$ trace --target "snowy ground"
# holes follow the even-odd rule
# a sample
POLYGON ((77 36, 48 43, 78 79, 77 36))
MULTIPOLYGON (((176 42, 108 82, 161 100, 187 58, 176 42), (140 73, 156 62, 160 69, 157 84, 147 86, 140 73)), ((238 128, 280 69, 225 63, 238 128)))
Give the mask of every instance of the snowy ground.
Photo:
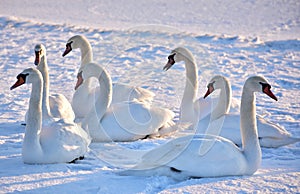
POLYGON ((95 61, 105 66, 111 74, 114 82, 120 82, 148 88, 156 94, 155 104, 169 108, 177 113, 184 86, 184 65, 178 64, 167 72, 161 71, 171 50, 178 46, 185 46, 194 53, 199 69, 199 97, 205 93, 207 83, 214 74, 221 74, 229 78, 232 84, 233 97, 239 101, 243 83, 248 76, 257 74, 264 75, 272 85, 274 93, 279 99, 278 103, 258 94, 257 111, 266 118, 281 125, 294 135, 300 137, 300 17, 300 2, 248 1, 197 1, 197 3, 176 0, 168 3, 161 0, 137 2, 133 1, 88 1, 76 0, 69 4, 67 0, 57 2, 18 0, 2 0, 0 8, 0 70, 1 74, 0 85, 1 89, 0 98, 0 192, 59 193, 171 193, 236 192, 244 193, 253 192, 274 192, 293 193, 300 192, 300 143, 273 149, 262 148, 263 159, 261 168, 252 176, 193 179, 181 182, 177 182, 167 177, 123 177, 116 174, 120 167, 135 161, 143 152, 167 141, 169 139, 148 139, 129 143, 109 144, 92 144, 86 159, 75 164, 37 165, 26 165, 22 163, 21 150, 25 128, 21 124, 28 106, 30 86, 25 85, 13 91, 8 89, 16 80, 15 76, 25 68, 33 67, 35 43, 43 43, 46 47, 50 71, 51 91, 61 93, 71 99, 74 89, 77 70, 80 58, 79 51, 74 51, 65 58, 61 56, 68 38, 76 34, 85 35, 93 45, 95 61), (108 158, 103 149, 114 151, 119 148, 127 150, 128 158, 108 158))

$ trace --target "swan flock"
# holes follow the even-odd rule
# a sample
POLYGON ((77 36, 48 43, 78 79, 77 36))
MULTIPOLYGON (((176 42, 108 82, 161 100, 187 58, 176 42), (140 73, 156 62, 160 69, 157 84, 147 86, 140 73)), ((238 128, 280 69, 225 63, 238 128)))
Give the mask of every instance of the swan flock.
POLYGON ((46 52, 46 47, 42 44, 37 44, 34 48, 35 63, 36 67, 27 68, 17 75, 17 80, 9 89, 14 90, 24 84, 31 84, 31 92, 28 109, 25 116, 25 134, 22 147, 22 160, 27 164, 73 163, 83 159, 85 155, 89 154, 89 145, 94 142, 126 142, 167 136, 171 138, 168 142, 146 152, 131 168, 118 171, 119 176, 169 176, 177 180, 192 178, 244 175, 251 175, 255 173, 261 164, 262 156, 261 147, 275 148, 300 141, 300 139, 292 136, 288 131, 279 125, 265 119, 256 113, 256 93, 262 93, 274 100, 278 100, 271 90, 271 85, 264 76, 252 76, 245 80, 242 92, 240 111, 230 112, 232 97, 230 81, 222 75, 216 75, 207 82, 207 91, 203 97, 197 98, 198 90, 198 67, 191 51, 184 47, 178 47, 171 51, 163 70, 168 71, 177 63, 183 62, 185 67, 185 85, 180 106, 179 120, 175 119, 176 113, 166 108, 157 106, 153 102, 155 95, 152 91, 144 87, 112 82, 111 75, 102 65, 94 61, 92 47, 87 38, 81 35, 76 35, 67 40, 65 50, 61 56, 65 57, 70 54, 72 50, 79 49, 81 54, 80 64, 77 73, 77 81, 71 102, 62 94, 51 93, 49 76, 51 69, 49 70, 46 52), (207 98, 217 90, 221 91, 217 98, 207 98))

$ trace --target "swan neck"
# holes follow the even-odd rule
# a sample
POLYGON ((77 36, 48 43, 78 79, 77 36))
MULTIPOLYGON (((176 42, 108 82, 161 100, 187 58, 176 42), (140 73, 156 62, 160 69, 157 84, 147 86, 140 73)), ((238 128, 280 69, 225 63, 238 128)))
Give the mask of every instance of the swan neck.
POLYGON ((93 118, 93 117, 96 112, 97 118, 98 119, 100 123, 110 105, 112 100, 112 81, 110 76, 106 70, 99 66, 97 67, 101 69, 101 70, 97 76, 100 86, 100 90, 99 95, 95 102, 95 104, 87 116, 83 121, 84 125, 89 121, 89 118, 93 118))
POLYGON ((48 68, 47 59, 45 55, 43 56, 42 57, 40 63, 37 68, 41 73, 43 78, 43 91, 42 106, 43 120, 48 119, 51 117, 50 107, 49 98, 49 77, 48 68))
POLYGON ((198 82, 197 67, 195 61, 187 58, 185 58, 184 63, 185 61, 186 75, 186 80, 185 87, 180 109, 181 109, 181 121, 186 122, 190 122, 192 121, 191 114, 194 114, 194 104, 198 90, 198 82))
POLYGON ((98 98, 96 103, 97 107, 100 107, 97 109, 101 111, 97 113, 98 117, 98 118, 102 119, 107 110, 111 103, 112 99, 112 81, 108 73, 104 68, 98 79, 100 86, 100 94, 98 98), (97 104, 98 102, 98 106, 97 104))
POLYGON ((42 83, 42 79, 38 79, 35 83, 32 84, 32 89, 30 98, 29 102, 28 117, 26 124, 26 129, 23 146, 24 147, 34 150, 41 147, 40 146, 39 139, 39 135, 41 131, 42 121, 42 94, 43 90, 42 83))
POLYGON ((224 83, 220 89, 220 93, 217 105, 213 111, 211 115, 211 119, 214 120, 219 118, 225 114, 227 114, 229 111, 231 103, 232 93, 230 83, 229 85, 228 81, 224 81, 223 83, 224 83))
POLYGON ((242 95, 241 104, 241 111, 240 109, 241 116, 240 120, 241 119, 240 125, 242 139, 243 151, 246 158, 249 164, 249 171, 253 170, 255 172, 260 164, 261 160, 261 149, 259 144, 257 128, 256 119, 256 113, 255 96, 254 92, 247 90, 247 87, 244 86, 242 95))
POLYGON ((92 48, 89 42, 85 40, 83 40, 81 45, 80 43, 81 59, 81 68, 84 65, 89 63, 92 62, 93 58, 92 48))

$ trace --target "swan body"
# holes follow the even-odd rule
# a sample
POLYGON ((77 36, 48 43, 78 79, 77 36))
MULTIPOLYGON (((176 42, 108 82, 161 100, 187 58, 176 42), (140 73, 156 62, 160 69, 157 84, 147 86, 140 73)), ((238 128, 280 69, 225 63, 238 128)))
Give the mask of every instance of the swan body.
MULTIPOLYGON (((212 78, 209 83, 207 92, 205 95, 205 97, 214 91, 220 89, 220 94, 219 101, 214 109, 210 115, 198 123, 198 129, 197 133, 205 134, 218 135, 226 138, 232 141, 236 144, 241 145, 242 141, 239 127, 240 125, 240 114, 234 113, 228 113, 228 109, 230 108, 231 98, 231 93, 232 93, 229 80, 222 76, 218 75, 212 78), (219 127, 221 128, 218 130, 211 129, 217 125, 217 122, 220 122, 219 127)), ((292 137, 290 133, 283 128, 276 124, 269 121, 258 115, 256 115, 256 119, 258 131, 259 142, 262 147, 277 147, 293 143, 299 141, 300 139, 292 137)))
POLYGON ((82 121, 82 125, 85 130, 88 131, 93 140, 97 142, 122 141, 131 141, 143 138, 150 135, 158 135, 166 130, 174 124, 172 120, 175 114, 170 110, 156 107, 152 107, 149 103, 144 103, 137 100, 116 103, 111 105, 112 93, 112 84, 111 79, 107 71, 103 68, 94 63, 89 63, 80 69, 76 86, 77 88, 86 78, 95 77, 99 80, 100 90, 99 96, 92 109, 82 121))
POLYGON ((37 44, 35 47, 35 62, 34 62, 37 67, 37 68, 41 73, 43 77, 43 101, 42 105, 43 117, 44 124, 47 120, 51 121, 52 117, 66 119, 70 121, 72 121, 76 118, 71 105, 64 95, 55 93, 53 94, 49 94, 49 84, 50 86, 49 80, 48 67, 46 53, 46 49, 44 45, 42 44, 37 44), (45 106, 48 106, 49 104, 49 109, 47 110, 45 106))
POLYGON ((17 76, 18 81, 11 87, 11 90, 25 83, 32 83, 32 89, 29 103, 28 116, 27 120, 24 140, 22 150, 22 156, 24 163, 33 164, 40 164, 61 163, 72 162, 78 159, 81 159, 88 150, 88 147, 90 140, 86 132, 76 124, 62 119, 53 119, 52 122, 43 123, 42 116, 42 107, 50 108, 47 106, 43 106, 44 103, 43 98, 43 78, 41 73, 36 68, 30 68, 25 70, 17 76))
MULTIPOLYGON (((95 88, 91 87, 92 79, 86 79, 82 85, 76 90, 73 96, 72 105, 76 116, 79 120, 86 116, 91 109, 94 104, 95 99, 99 96, 99 87, 95 88)), ((130 101, 134 99, 145 102, 151 102, 155 96, 154 93, 149 90, 140 87, 136 87, 124 84, 119 83, 115 83, 113 86, 113 93, 112 104, 125 101, 130 101)), ((79 35, 75 35, 68 40, 66 46, 63 56, 65 56, 73 50, 79 48, 81 52, 81 63, 80 68, 84 67, 87 63, 93 62, 93 57, 92 48, 89 42, 86 37, 79 35)))
POLYGON ((168 58, 168 62, 163 69, 167 71, 169 69, 177 62, 184 61, 186 70, 186 82, 183 96, 180 107, 180 122, 184 122, 191 123, 195 124, 197 121, 202 119, 208 115, 211 111, 216 103, 212 100, 204 99, 203 98, 195 99, 198 92, 198 77, 197 72, 198 72, 196 63, 194 58, 191 52, 187 49, 183 47, 178 47, 172 51, 168 58))
POLYGON ((247 79, 244 85, 241 104, 241 124, 240 128, 242 136, 242 148, 237 147, 234 143, 229 140, 222 137, 209 135, 200 134, 183 136, 173 140, 150 151, 143 156, 141 161, 135 166, 132 169, 120 172, 121 175, 149 176, 158 175, 163 175, 170 176, 176 179, 182 180, 191 177, 214 177, 236 175, 252 175, 259 168, 261 161, 261 150, 258 139, 255 115, 256 110, 255 103, 255 96, 254 92, 263 92, 275 100, 278 100, 271 91, 271 87, 263 77, 255 76, 247 79), (205 153, 201 153, 201 147, 211 143, 213 144, 205 153))

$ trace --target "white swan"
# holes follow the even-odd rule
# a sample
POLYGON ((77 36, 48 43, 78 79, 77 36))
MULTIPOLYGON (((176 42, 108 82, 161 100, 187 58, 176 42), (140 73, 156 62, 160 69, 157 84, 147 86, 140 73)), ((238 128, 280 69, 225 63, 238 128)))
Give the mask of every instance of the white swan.
POLYGON ((111 106, 112 92, 112 81, 107 71, 103 68, 94 63, 88 63, 80 69, 78 76, 78 81, 75 87, 79 87, 82 81, 91 77, 95 77, 98 79, 100 86, 100 91, 99 96, 89 114, 83 119, 82 124, 83 128, 88 131, 93 140, 97 142, 122 141, 131 141, 143 138, 149 135, 158 135, 168 133, 172 125, 174 125, 173 121, 174 113, 167 109, 153 107, 148 104, 150 103, 144 103, 136 100, 125 102, 116 103, 111 106))
MULTIPOLYGON (((67 122, 64 120, 53 121, 52 123, 43 124, 42 118, 42 105, 45 101, 42 101, 43 89, 43 79, 41 74, 36 68, 30 68, 25 70, 17 76, 17 82, 10 88, 11 90, 25 83, 32 83, 32 89, 29 103, 28 116, 24 140, 22 150, 22 155, 24 163, 35 164, 58 163, 72 162, 78 159, 83 159, 84 154, 87 152, 90 140, 86 132, 76 124, 73 122, 67 122)), ((47 106, 43 106, 43 107, 50 108, 47 106)))
POLYGON ((180 121, 183 122, 196 123, 198 120, 203 118, 209 114, 212 110, 214 106, 212 105, 215 104, 212 100, 204 100, 203 98, 195 99, 198 91, 198 83, 197 66, 194 58, 191 52, 187 49, 182 47, 178 47, 172 51, 168 58, 168 62, 163 68, 166 72, 170 68, 177 62, 184 61, 186 70, 186 81, 185 88, 183 96, 180 107, 180 121))
MULTIPOLYGON (((239 128, 240 118, 240 114, 228 113, 228 109, 230 108, 231 98, 231 87, 228 79, 223 76, 217 75, 212 78, 207 86, 208 89, 204 97, 204 98, 214 91, 220 89, 220 93, 219 100, 217 105, 209 117, 199 122, 198 131, 196 132, 203 134, 207 134, 218 135, 226 138, 232 141, 236 144, 241 145, 242 141, 240 132, 239 128), (218 125, 211 122, 222 122, 219 126, 221 127, 220 130, 211 130, 211 127, 218 125), (218 134, 210 133, 216 131, 221 132, 218 134), (206 120, 210 122, 209 126, 204 120, 206 120)), ((290 133, 283 128, 276 124, 266 120, 258 115, 256 117, 257 123, 259 142, 262 147, 277 147, 293 143, 300 141, 300 138, 296 138, 292 137, 290 133)))
MULTIPOLYGON (((87 79, 75 92, 73 96, 72 105, 74 111, 76 115, 76 118, 80 119, 87 115, 87 114, 94 104, 94 99, 96 99, 99 94, 99 87, 95 88, 90 87, 91 85, 92 79, 87 79)), ((154 93, 149 90, 140 87, 136 87, 124 84, 119 83, 115 83, 113 86, 113 93, 112 104, 124 101, 130 101, 134 99, 141 101, 147 102, 151 102, 155 96, 154 93)), ((93 57, 92 48, 87 38, 81 35, 76 35, 67 40, 66 48, 62 56, 65 56, 73 50, 79 48, 81 52, 81 63, 80 68, 89 63, 93 61, 93 57)))
POLYGON ((241 124, 240 128, 242 136, 242 150, 231 141, 218 136, 202 135, 191 135, 185 136, 172 140, 165 144, 157 148, 150 151, 143 156, 141 162, 131 169, 119 173, 122 175, 148 176, 159 175, 165 175, 174 177, 176 179, 184 179, 190 177, 214 177, 236 175, 252 175, 259 168, 261 161, 261 150, 258 139, 256 123, 256 116, 255 96, 254 92, 263 92, 275 100, 278 100, 271 91, 271 87, 263 77, 255 76, 247 79, 243 88, 241 104, 241 124), (199 154, 200 146, 213 141, 213 146, 203 155, 199 154))
POLYGON ((35 59, 34 63, 37 67, 37 68, 41 73, 43 77, 44 82, 43 83, 43 103, 42 107, 43 113, 43 122, 45 122, 49 119, 51 123, 51 117, 67 119, 67 120, 72 121, 76 118, 71 105, 64 95, 56 93, 49 94, 49 84, 50 86, 49 80, 48 67, 46 53, 46 49, 44 45, 42 44, 37 44, 35 47, 35 59), (48 109, 45 107, 47 106, 51 107, 48 109))

